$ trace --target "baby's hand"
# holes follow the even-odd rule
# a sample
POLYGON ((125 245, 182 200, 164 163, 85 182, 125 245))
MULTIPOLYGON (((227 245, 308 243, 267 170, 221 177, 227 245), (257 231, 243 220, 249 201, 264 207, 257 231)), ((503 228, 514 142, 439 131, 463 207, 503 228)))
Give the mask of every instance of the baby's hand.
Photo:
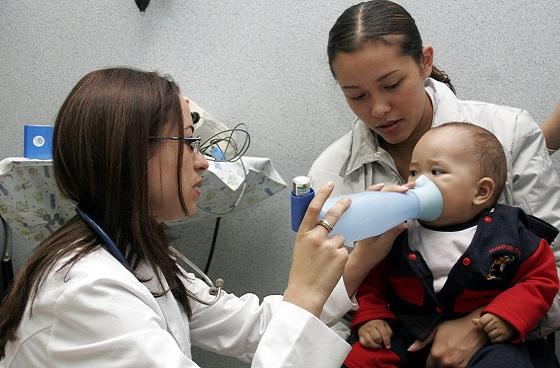
POLYGON ((385 347, 388 350, 391 346, 392 329, 386 321, 382 320, 372 320, 363 324, 358 330, 359 340, 361 344, 366 347, 378 349, 377 348, 385 347))
POLYGON ((511 325, 497 316, 490 313, 485 313, 482 317, 473 319, 473 323, 481 330, 485 332, 492 343, 500 343, 508 340, 512 338, 516 331, 511 325))

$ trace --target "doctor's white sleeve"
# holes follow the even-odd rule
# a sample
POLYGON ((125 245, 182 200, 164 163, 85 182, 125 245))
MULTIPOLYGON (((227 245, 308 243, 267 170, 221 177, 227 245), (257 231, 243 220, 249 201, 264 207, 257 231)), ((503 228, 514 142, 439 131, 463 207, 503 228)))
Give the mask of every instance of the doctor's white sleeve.
POLYGON ((257 348, 251 367, 255 368, 314 367, 321 368, 340 367, 351 349, 350 345, 318 319, 307 311, 287 302, 282 302, 270 322, 257 348))
MULTIPOLYGON (((223 292, 220 301, 212 306, 205 306, 195 302, 191 303, 193 313, 189 325, 192 344, 206 350, 212 351, 223 355, 232 356, 248 362, 253 360, 254 367, 271 367, 282 366, 277 363, 290 361, 290 367, 320 367, 313 362, 333 361, 340 366, 350 348, 348 344, 316 317, 301 308, 283 301, 280 295, 265 297, 261 303, 256 295, 246 294, 240 297, 223 292)), ((355 306, 348 297, 342 281, 340 281, 326 304, 322 317, 330 323, 334 322, 355 306)), ((196 280, 188 286, 190 290, 198 294, 207 293, 208 287, 201 281, 196 280)), ((323 368, 331 365, 322 365, 323 368)))

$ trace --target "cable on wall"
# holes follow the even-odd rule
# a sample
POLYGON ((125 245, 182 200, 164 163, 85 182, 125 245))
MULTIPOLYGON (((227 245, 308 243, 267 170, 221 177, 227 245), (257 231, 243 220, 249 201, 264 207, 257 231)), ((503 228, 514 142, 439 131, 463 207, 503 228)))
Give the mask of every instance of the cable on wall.
POLYGON ((137 5, 141 12, 145 12, 145 11, 148 6, 150 2, 150 0, 135 0, 136 5, 137 5))

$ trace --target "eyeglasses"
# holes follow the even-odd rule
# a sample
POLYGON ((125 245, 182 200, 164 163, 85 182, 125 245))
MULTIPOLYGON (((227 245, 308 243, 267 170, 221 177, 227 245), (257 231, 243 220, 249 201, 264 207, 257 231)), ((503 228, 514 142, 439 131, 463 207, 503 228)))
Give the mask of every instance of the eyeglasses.
POLYGON ((185 145, 194 153, 200 152, 199 151, 201 141, 201 137, 200 136, 196 137, 179 137, 175 136, 167 137, 156 137, 152 136, 148 138, 154 140, 176 140, 174 141, 182 140, 185 145))

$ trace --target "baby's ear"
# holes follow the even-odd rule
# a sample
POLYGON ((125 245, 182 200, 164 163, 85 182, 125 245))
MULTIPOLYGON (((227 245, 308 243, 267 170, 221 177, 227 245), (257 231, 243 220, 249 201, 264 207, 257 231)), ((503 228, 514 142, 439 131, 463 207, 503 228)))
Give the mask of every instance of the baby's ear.
POLYGON ((495 183, 493 179, 489 177, 484 177, 477 182, 477 189, 476 194, 473 200, 473 204, 478 206, 479 205, 487 206, 493 198, 495 190, 495 183))

